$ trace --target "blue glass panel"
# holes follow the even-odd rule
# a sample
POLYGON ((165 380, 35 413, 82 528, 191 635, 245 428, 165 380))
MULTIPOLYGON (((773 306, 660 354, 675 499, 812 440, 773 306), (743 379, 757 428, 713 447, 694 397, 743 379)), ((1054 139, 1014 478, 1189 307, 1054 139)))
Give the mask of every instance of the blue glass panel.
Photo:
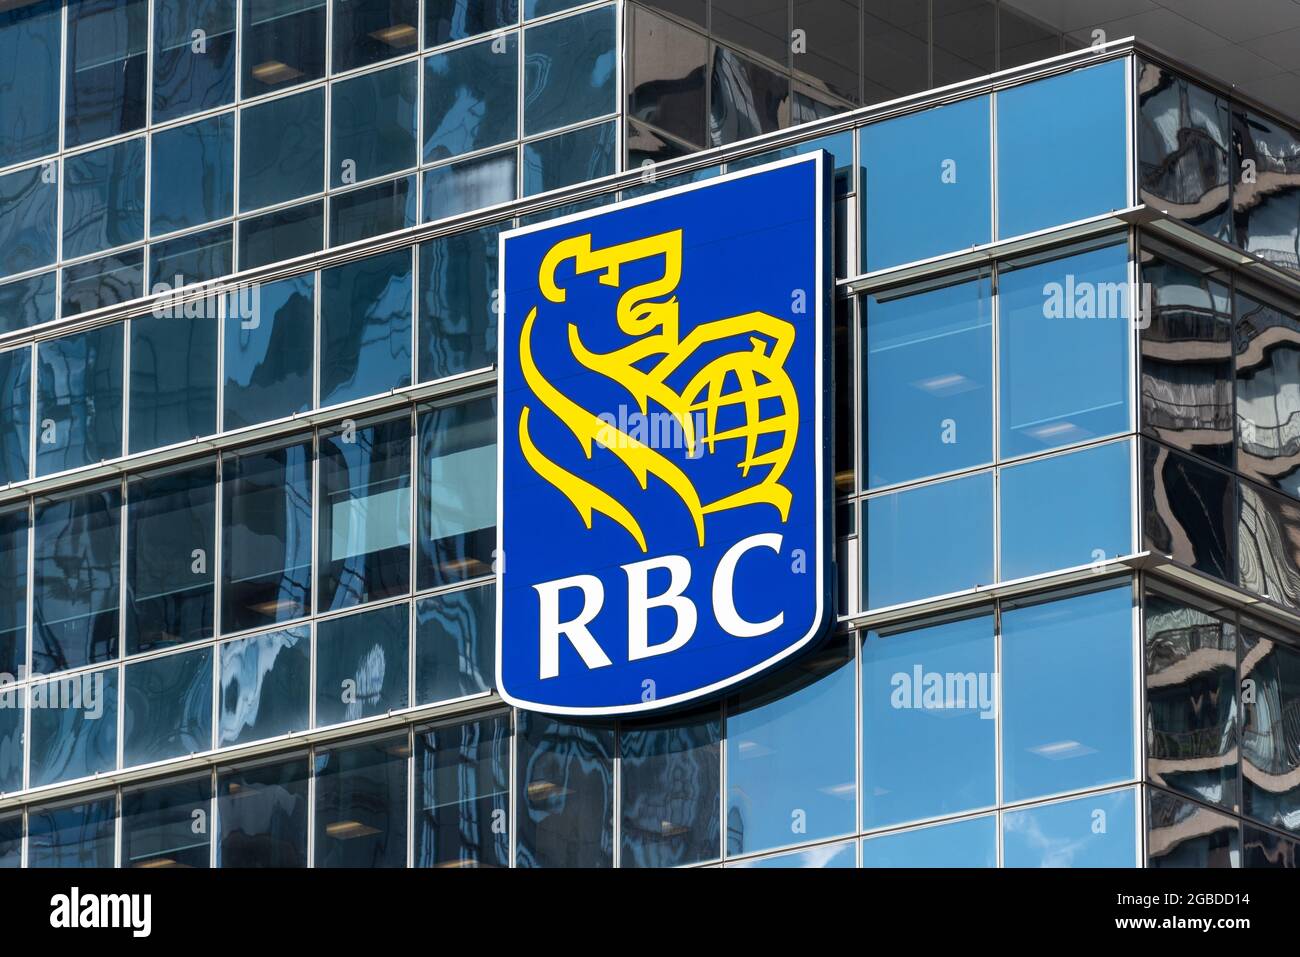
POLYGON ((307 867, 310 765, 305 754, 270 763, 218 771, 218 823, 217 866, 231 868, 264 867, 307 867))
POLYGON ((19 791, 23 789, 24 757, 24 729, 26 689, 12 689, 5 687, 18 672, 6 671, 0 687, 0 793, 19 791))
POLYGON ((421 589, 445 585, 490 574, 496 542, 496 439, 495 396, 422 411, 419 422, 419 480, 417 508, 418 530, 417 587, 421 589))
POLYGON ((213 631, 216 467, 212 460, 191 467, 142 475, 129 481, 127 496, 126 650, 130 654, 212 637, 213 631))
POLYGON ((497 326, 498 245, 502 226, 494 225, 430 240, 419 247, 419 380, 427 381, 490 365, 496 358, 497 326))
POLYGON ((1002 615, 1003 735, 1003 800, 1016 801, 1131 778, 1134 774, 1132 597, 1127 583, 1120 587, 1007 610, 1002 615))
POLYGON ((145 146, 143 137, 121 142, 66 159, 64 165, 64 210, 63 257, 70 259, 140 240, 144 237, 145 146))
POLYGON ((0 14, 0 118, 0 165, 8 165, 58 151, 62 18, 61 3, 56 0, 44 0, 37 3, 17 6, 0 14))
POLYGON ((227 0, 154 0, 153 119, 155 123, 231 103, 235 93, 235 5, 227 0))
POLYGON ((411 464, 411 426, 409 414, 371 424, 350 423, 345 427, 322 429, 318 434, 319 585, 317 610, 337 610, 406 593, 410 586, 411 464))
POLYGON ((235 114, 231 112, 155 133, 151 140, 153 170, 166 173, 152 176, 150 232, 154 235, 189 228, 229 216, 233 212, 235 114))
POLYGON ((489 690, 495 683, 495 595, 493 585, 436 595, 416 603, 416 704, 459 698, 489 690))
POLYGON ((864 269, 873 271, 992 241, 990 155, 990 97, 980 96, 870 125, 861 131, 861 150, 865 191, 863 206, 864 269), (944 223, 943 229, 934 229, 936 221, 944 223))
POLYGON ((855 680, 851 648, 838 641, 814 657, 802 661, 796 674, 735 698, 728 703, 727 734, 728 801, 727 816, 727 854, 740 855, 856 831, 855 680))
POLYGON ((233 272, 233 250, 232 227, 227 225, 153 244, 149 248, 150 274, 150 295, 178 289, 189 284, 211 281, 233 272))
POLYGON ((321 274, 321 336, 320 405, 327 406, 385 392, 411 384, 412 273, 411 250, 406 248, 324 270, 321 274))
POLYGON ((314 274, 310 274, 239 289, 237 302, 227 302, 224 376, 224 429, 230 430, 306 411, 311 405, 312 377, 312 344, 314 336, 314 274))
POLYGON ((863 827, 874 828, 995 805, 997 691, 993 618, 985 615, 891 633, 870 632, 862 647, 863 741, 863 827))
POLYGON ((1003 271, 998 281, 1001 301, 1000 340, 1001 453, 1003 457, 1025 454, 1128 430, 1130 423, 1130 339, 1126 245, 1117 244, 1027 267, 1003 271))
POLYGON ((141 128, 145 124, 146 106, 148 27, 148 0, 69 0, 67 12, 68 28, 66 57, 67 69, 65 96, 65 149, 141 128))
POLYGON ((512 34, 427 57, 424 71, 424 162, 431 162, 506 142, 516 137, 518 128, 518 36, 512 34))
POLYGON ((246 211, 321 192, 324 185, 324 131, 325 101, 324 90, 318 88, 256 105, 241 111, 240 170, 240 211, 246 211))
POLYGON ((1128 790, 1094 795, 1059 803, 1007 812, 1002 819, 1004 867, 1132 868, 1137 864, 1137 851, 1134 790, 1128 790))
POLYGON ((124 790, 122 797, 122 867, 163 867, 208 868, 211 854, 210 833, 212 779, 208 773, 158 786, 124 790))
POLYGON ((256 741, 306 729, 309 725, 310 675, 311 642, 306 628, 298 628, 230 641, 220 645, 220 704, 217 747, 224 747, 256 741))
POLYGON ((419 197, 415 174, 331 196, 330 204, 330 246, 339 246, 413 226, 418 222, 417 206, 419 197))
POLYGON ((856 855, 853 841, 839 844, 825 845, 801 851, 734 863, 727 866, 735 868, 758 868, 762 869, 779 868, 839 869, 856 867, 856 855))
POLYGON ((35 868, 110 868, 114 866, 116 799, 112 794, 82 804, 50 808, 36 808, 29 811, 28 866, 35 868))
POLYGON ((419 0, 332 0, 333 12, 332 32, 333 38, 331 68, 335 73, 367 65, 415 51, 418 44, 419 0))
POLYGON ((30 786, 38 787, 117 769, 117 724, 118 678, 116 669, 111 668, 37 683, 29 687, 30 729, 30 786))
POLYGON ((27 479, 29 474, 31 395, 30 385, 31 365, 31 348, 20 348, 0 353, 0 485, 27 479))
POLYGON ((998 238, 1015 236, 1127 207, 1126 60, 1117 60, 1011 88, 997 93, 998 238))
MULTIPOLYGON (((57 187, 46 179, 57 171, 56 167, 35 166, 0 176, 0 278, 53 263, 57 254, 57 187)), ((69 169, 75 161, 69 159, 69 169)))
MULTIPOLYGON (((28 511, 25 505, 0 512, 0 684, 5 680, 2 676, 17 676, 19 668, 26 665, 27 653, 27 629, 26 625, 27 603, 28 511)), ((10 790, 0 785, 0 791, 10 790)))
POLYGON ((212 649, 203 649, 151 659, 127 666, 125 672, 124 766, 128 767, 210 750, 212 746, 212 649))
POLYGON ((518 0, 426 0, 425 7, 426 22, 425 37, 426 45, 433 46, 468 37, 516 23, 519 18, 518 0))
POLYGON ((987 277, 917 292, 907 290, 873 295, 866 298, 865 374, 866 396, 866 467, 868 487, 878 487, 992 462, 993 404, 993 365, 992 288, 987 277))
POLYGON ((830 161, 833 171, 836 196, 853 192, 855 186, 852 174, 853 154, 852 132, 844 131, 733 161, 727 163, 727 172, 733 172, 753 168, 776 160, 805 155, 823 149, 830 153, 830 161))
POLYGON ((409 605, 399 604, 356 615, 322 621, 317 625, 316 700, 315 723, 319 727, 377 715, 406 707, 408 702, 409 605))
POLYGON ((989 816, 960 821, 950 824, 903 831, 867 839, 862 842, 863 868, 897 868, 901 867, 992 868, 997 866, 997 826, 995 817, 989 816))
POLYGON ((524 0, 524 16, 529 19, 562 11, 581 4, 585 0, 524 0))
POLYGON ((209 435, 216 431, 218 297, 211 296, 184 305, 185 316, 152 315, 133 318, 130 322, 130 351, 129 450, 133 453, 209 435))
POLYGON ((123 328, 119 323, 39 343, 38 347, 37 430, 36 473, 41 475, 95 463, 122 455, 123 328))
POLYGON ((624 867, 650 867, 677 866, 719 858, 720 751, 721 723, 717 710, 691 716, 681 716, 660 724, 623 727, 620 732, 622 783, 620 864, 624 867))
POLYGON ((62 313, 64 317, 137 299, 143 295, 144 249, 138 248, 63 269, 62 313))
POLYGON ((497 715, 416 734, 414 851, 416 867, 509 867, 509 833, 504 824, 509 821, 510 723, 507 715, 497 715))
POLYGON ((303 256, 323 249, 323 201, 319 200, 239 221, 239 268, 243 270, 303 256))
POLYGON ((525 31, 524 76, 524 133, 530 135, 614 112, 616 108, 616 90, 618 67, 615 45, 615 7, 611 5, 585 13, 533 27, 525 31))
POLYGON ((524 195, 530 195, 605 176, 615 172, 616 123, 610 122, 568 132, 526 144, 524 148, 524 195))
POLYGON ((512 148, 494 154, 438 167, 423 173, 423 220, 427 222, 516 199, 516 171, 517 151, 512 148))
POLYGON ((407 860, 407 794, 409 746, 406 733, 351 746, 317 750, 314 755, 315 775, 315 824, 314 867, 405 867, 407 860))
POLYGON ((0 334, 18 330, 54 320, 58 306, 57 293, 57 272, 51 271, 42 274, 0 285, 0 334))
POLYGON ((325 71, 327 10, 325 0, 243 0, 242 53, 243 70, 240 95, 248 98, 322 77, 325 71))
POLYGON ((967 589, 993 581, 993 480, 990 472, 869 498, 866 509, 865 577, 868 607, 874 608, 967 589))
POLYGON ((336 187, 387 175, 416 165, 416 109, 418 97, 418 76, 416 63, 408 63, 338 82, 332 86, 331 183, 336 187))
POLYGON ((1004 469, 1000 476, 1001 516, 1001 578, 1005 580, 1097 562, 1132 552, 1132 510, 1131 505, 1132 445, 1122 441, 1004 469))
POLYGON ((21 812, 0 819, 0 869, 16 869, 21 867, 22 861, 23 831, 23 816, 21 812))
POLYGON ((521 710, 517 714, 519 741, 517 784, 516 867, 611 867, 613 862, 613 779, 614 733, 611 727, 572 724, 521 710))
POLYGON ((221 631, 227 633, 291 620, 305 615, 311 607, 312 523, 312 448, 309 442, 223 455, 223 575, 221 631))
POLYGON ((120 556, 121 494, 117 484, 104 488, 37 502, 35 516, 33 605, 34 609, 33 670, 49 673, 118 657, 118 615, 120 556))

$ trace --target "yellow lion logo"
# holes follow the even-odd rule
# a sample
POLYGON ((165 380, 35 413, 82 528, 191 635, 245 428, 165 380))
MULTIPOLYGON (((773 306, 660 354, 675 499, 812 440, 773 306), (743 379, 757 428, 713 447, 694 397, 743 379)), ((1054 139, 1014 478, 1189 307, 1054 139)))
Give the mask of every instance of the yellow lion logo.
MULTIPOLYGON (((649 475, 657 476, 676 493, 690 513, 700 546, 705 543, 705 515, 763 502, 777 508, 783 522, 788 518, 792 493, 780 482, 793 454, 800 416, 794 385, 783 367, 795 340, 793 324, 760 311, 702 323, 682 338, 676 292, 681 278, 683 235, 681 229, 594 250, 590 233, 560 241, 547 252, 539 269, 538 286, 548 303, 564 304, 567 291, 555 282, 558 265, 571 259, 578 274, 598 272, 600 284, 619 288, 622 264, 662 256, 665 267, 661 278, 632 287, 620 296, 616 309, 617 327, 633 341, 608 353, 595 353, 584 346, 575 323, 568 323, 568 346, 577 363, 622 385, 632 396, 643 415, 651 399, 668 412, 683 432, 688 456, 714 453, 719 442, 744 441, 746 451, 736 466, 742 479, 754 478, 751 484, 711 501, 703 501, 687 474, 671 459, 591 412, 556 389, 537 368, 530 341, 539 315, 537 305, 527 313, 520 336, 519 359, 525 380, 541 404, 561 419, 590 460, 597 445, 617 456, 646 490, 649 475), (677 393, 666 382, 702 345, 737 337, 747 346, 710 360, 677 393), (717 431, 718 412, 733 405, 741 407, 744 425, 717 431), (760 437, 774 436, 775 446, 759 452, 760 437), (781 411, 763 417, 759 406, 778 404, 781 411), (698 421, 705 423, 703 434, 696 434, 698 421)), ((529 432, 530 406, 523 406, 517 423, 521 450, 530 466, 574 505, 588 530, 597 511, 619 524, 647 551, 646 533, 628 508, 604 491, 557 464, 538 449, 529 432)))

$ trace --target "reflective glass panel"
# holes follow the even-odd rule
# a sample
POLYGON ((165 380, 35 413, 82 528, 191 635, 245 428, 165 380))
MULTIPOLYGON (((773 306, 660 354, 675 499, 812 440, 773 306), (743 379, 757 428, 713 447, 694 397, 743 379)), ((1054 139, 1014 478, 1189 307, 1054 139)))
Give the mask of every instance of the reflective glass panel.
POLYGON ((241 111, 240 170, 240 211, 246 211, 320 192, 324 185, 324 148, 325 98, 323 89, 313 89, 253 106, 241 111))
POLYGON ((1275 833, 1246 825, 1243 830, 1243 866, 1250 868, 1294 868, 1298 866, 1297 853, 1300 843, 1286 839, 1275 833))
POLYGON ((352 746, 317 750, 314 755, 315 775, 315 826, 314 867, 406 867, 407 799, 408 760, 411 751, 405 732, 399 735, 352 746))
POLYGON ((325 71, 326 26, 327 20, 326 0, 243 0, 242 55, 243 69, 241 95, 248 98, 322 77, 325 71))
POLYGON ((403 249, 334 267, 321 273, 321 358, 320 405, 325 406, 346 402, 411 384, 412 265, 410 248, 403 249))
POLYGON ((472 210, 507 202, 516 198, 517 152, 512 148, 485 156, 445 165, 426 171, 423 175, 423 216, 425 223, 472 210))
POLYGON ((423 162, 433 162, 515 139, 518 129, 518 36, 511 34, 430 56, 424 62, 424 129, 423 162))
POLYGON ((16 869, 20 867, 22 862, 23 828, 23 815, 19 813, 0 819, 0 869, 16 869))
POLYGON ((807 850, 730 863, 726 867, 737 868, 798 868, 819 869, 824 868, 835 869, 856 867, 856 856, 854 843, 850 841, 844 843, 818 846, 807 850))
POLYGON ((220 646, 220 697, 217 747, 225 747, 273 737, 307 728, 310 690, 310 638, 306 628, 296 628, 228 642, 220 646))
POLYGON ((1002 821, 1004 867, 1128 868, 1137 866, 1137 853, 1135 792, 1131 788, 1121 791, 1092 795, 1078 799, 1004 813, 1002 821))
POLYGON ((613 4, 589 12, 539 25, 524 31, 524 133, 530 135, 614 112, 616 108, 617 60, 615 49, 616 16, 613 4))
POLYGON ((231 112, 155 133, 151 139, 153 169, 167 174, 152 176, 150 227, 151 236, 192 227, 229 216, 233 212, 235 114, 231 112))
POLYGON ((630 7, 633 21, 629 69, 629 114, 698 147, 704 146, 706 119, 706 72, 708 45, 706 38, 669 20, 636 7, 630 7))
POLYGON ((135 453, 209 435, 216 432, 218 296, 212 295, 198 301, 164 308, 161 315, 144 315, 130 320, 130 352, 129 451, 135 453), (200 315, 174 315, 181 311, 200 315))
POLYGON ((85 777, 117 768, 117 740, 118 673, 115 668, 60 678, 55 678, 30 686, 28 701, 30 712, 30 787, 37 787, 85 777))
POLYGON ((0 485, 27 479, 29 475, 31 399, 30 381, 32 350, 26 346, 0 353, 0 485))
POLYGON ((523 156, 523 195, 531 195, 608 175, 615 171, 615 152, 617 137, 617 122, 609 122, 572 131, 525 144, 523 156))
POLYGON ((144 255, 143 247, 99 259, 67 267, 62 270, 62 313, 64 317, 136 299, 143 295, 144 255))
POLYGON ((336 187, 379 177, 416 165, 416 120, 418 72, 416 63, 408 63, 388 69, 369 73, 332 85, 331 182, 336 187))
POLYGON ((212 746, 212 648, 202 648, 197 650, 155 658, 128 665, 125 670, 124 766, 143 764, 210 750, 212 746))
POLYGON ((997 866, 997 824, 995 816, 985 816, 947 824, 895 832, 862 841, 862 866, 872 868, 927 867, 962 868, 992 868, 997 866))
MULTIPOLYGON (((1300 733, 1293 716, 1300 693, 1300 651, 1250 626, 1242 629, 1243 649, 1241 658, 1242 718, 1242 805, 1245 813, 1275 828, 1300 832, 1300 733)), ((1228 695, 1216 710, 1221 715, 1226 709, 1230 717, 1235 709, 1230 683, 1235 675, 1225 662, 1220 668, 1223 673, 1219 693, 1228 695)), ((1235 767, 1228 764, 1224 769, 1230 773, 1235 767)))
POLYGON ((418 222, 417 205, 419 197, 416 177, 412 175, 334 195, 330 202, 330 246, 343 245, 413 226, 418 222))
POLYGON ((148 24, 148 0, 69 0, 67 7, 66 83, 64 93, 65 149, 142 128, 146 119, 148 24))
POLYGON ((419 428, 420 469, 417 510, 419 526, 418 588, 423 589, 489 574, 492 569, 492 553, 496 546, 496 444, 495 398, 485 398, 421 412, 419 428))
POLYGON ((416 603, 416 703, 420 704, 463 697, 489 690, 495 683, 495 595, 493 586, 489 585, 429 597, 416 603))
POLYGON ((1300 391, 1295 387, 1300 378, 1300 305, 1281 298, 1249 296, 1239 289, 1236 296, 1236 408, 1239 451, 1237 466, 1244 474, 1295 496, 1300 495, 1300 391))
POLYGON ((888 0, 863 0, 864 12, 863 60, 865 93, 863 103, 880 102, 922 90, 929 86, 929 5, 888 0))
POLYGON ((1300 607, 1300 544, 1295 530, 1300 529, 1300 505, 1293 498, 1259 488, 1247 481, 1237 483, 1239 491, 1238 524, 1238 580, 1242 587, 1293 607, 1300 607))
POLYGON ((932 21, 932 85, 939 86, 991 73, 995 68, 995 3, 991 0, 933 0, 931 5, 932 21))
POLYGON ((725 47, 714 46, 711 54, 710 89, 709 145, 719 146, 781 128, 788 110, 789 82, 786 77, 745 58, 725 47))
POLYGON ((321 250, 323 242, 323 201, 317 201, 239 221, 239 265, 242 270, 305 255, 321 250))
POLYGON ((1147 866, 1154 868, 1228 868, 1241 866, 1241 824, 1239 819, 1222 814, 1155 788, 1147 787, 1147 866))
POLYGON ((333 0, 333 41, 331 68, 335 73, 356 68, 414 51, 418 43, 418 20, 419 0, 333 0))
POLYGON ((29 812, 28 835, 28 866, 34 868, 112 868, 114 864, 116 797, 110 794, 84 803, 53 808, 34 808, 29 812))
POLYGON ((0 334, 26 328, 54 320, 58 307, 56 287, 57 272, 49 272, 0 285, 0 334))
MULTIPOLYGON (((34 166, 0 176, 0 278, 54 263, 56 258, 58 231, 58 190, 54 182, 47 181, 51 175, 57 176, 57 167, 34 166)), ((80 171, 81 157, 68 160, 68 172, 80 171)), ((68 251, 67 256, 76 255, 76 251, 68 251)), ((70 208, 69 215, 75 215, 76 211, 70 208)))
POLYGON ((519 742, 517 800, 516 867, 611 867, 613 862, 613 779, 614 733, 610 727, 578 725, 534 713, 518 711, 519 742))
POLYGON ((137 137, 70 157, 64 163, 63 257, 70 259, 140 240, 144 236, 145 162, 145 140, 137 137))
POLYGON ((27 695, 26 689, 8 687, 18 673, 16 669, 6 671, 0 679, 0 793, 20 791, 23 787, 25 748, 25 718, 27 695))
POLYGON ((484 367, 495 361, 497 342, 498 245, 502 226, 494 225, 430 240, 419 247, 419 380, 426 381, 484 367))
POLYGON ((1152 550, 1226 581, 1236 581, 1237 571, 1234 547, 1237 530, 1236 502, 1237 482, 1227 473, 1211 468, 1192 457, 1175 452, 1155 442, 1142 441, 1143 521, 1144 548, 1152 550))
POLYGON ((168 120, 233 102, 235 92, 235 5, 227 0, 154 0, 153 83, 153 122, 168 120))
POLYGON ((234 251, 232 226, 226 225, 152 244, 149 250, 150 272, 150 294, 181 288, 188 284, 213 280, 234 272, 234 251))
POLYGON ((258 867, 307 867, 309 766, 307 757, 303 755, 272 763, 218 771, 218 826, 217 866, 235 868, 258 867))
MULTIPOLYGON (((27 598, 28 510, 25 504, 0 512, 0 675, 16 676, 20 666, 26 665, 27 628, 26 624, 27 598)), ((9 790, 1 785, 0 790, 9 790)))
POLYGON ((515 23, 519 20, 519 0, 425 0, 425 41, 428 46, 438 45, 472 36, 515 23))
POLYGON ((37 3, 20 5, 0 14, 0 118, 0 165, 7 165, 54 152, 58 149, 62 21, 62 4, 55 0, 44 0, 37 3))
POLYGON ((505 714, 416 733, 414 829, 415 867, 509 867, 509 805, 510 721, 505 714))
POLYGON ((1235 168, 1243 171, 1234 187, 1233 196, 1236 243, 1258 257, 1276 266, 1293 271, 1300 271, 1300 187, 1295 183, 1300 171, 1300 135, 1277 121, 1254 112, 1239 112, 1234 123, 1234 144, 1237 154, 1235 168), (1246 177, 1247 163, 1252 176, 1246 177))
POLYGON ((312 345, 314 337, 314 274, 307 274, 269 283, 239 287, 236 301, 227 300, 225 340, 223 428, 230 430, 306 411, 312 403, 312 345))
POLYGON ((409 606, 401 604, 355 615, 321 621, 317 626, 316 701, 316 723, 318 727, 355 720, 407 707, 408 702, 409 606))
POLYGON ((124 790, 122 797, 122 868, 208 868, 211 854, 211 776, 205 775, 158 786, 124 790))

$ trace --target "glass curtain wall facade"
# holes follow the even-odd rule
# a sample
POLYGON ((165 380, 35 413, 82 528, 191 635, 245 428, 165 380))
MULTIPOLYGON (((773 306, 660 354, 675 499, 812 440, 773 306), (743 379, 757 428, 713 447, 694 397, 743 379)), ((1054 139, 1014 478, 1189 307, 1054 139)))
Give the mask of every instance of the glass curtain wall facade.
POLYGON ((1017 43, 1004 24, 985 48, 930 3, 920 27, 879 4, 569 3, 558 0, 43 1, 0 15, 0 49, 21 46, 26 69, 0 86, 0 673, 0 824, 0 866, 830 866, 1294 866, 1300 821, 1294 712, 1300 689, 1300 485, 1294 480, 1300 344, 1300 137, 1293 127, 1124 43, 978 80, 1072 48, 1055 33, 1017 43), (651 720, 576 722, 505 708, 494 693, 496 246, 501 230, 818 148, 835 167, 834 453, 837 627, 816 653, 708 706, 651 720), (808 60, 783 39, 797 29, 838 35, 808 60), (857 107, 963 80, 944 96, 857 107), (892 46, 900 63, 884 70, 872 44, 892 46))

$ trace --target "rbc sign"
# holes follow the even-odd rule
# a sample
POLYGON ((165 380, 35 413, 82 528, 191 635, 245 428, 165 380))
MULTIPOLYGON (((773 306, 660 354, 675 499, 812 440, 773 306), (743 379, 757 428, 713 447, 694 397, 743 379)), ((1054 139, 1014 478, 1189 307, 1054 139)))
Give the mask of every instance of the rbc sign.
POLYGON ((504 233, 501 239, 497 685, 504 699, 521 708, 576 716, 626 714, 679 705, 753 677, 816 641, 825 630, 829 604, 827 431, 828 156, 819 152, 504 233))

